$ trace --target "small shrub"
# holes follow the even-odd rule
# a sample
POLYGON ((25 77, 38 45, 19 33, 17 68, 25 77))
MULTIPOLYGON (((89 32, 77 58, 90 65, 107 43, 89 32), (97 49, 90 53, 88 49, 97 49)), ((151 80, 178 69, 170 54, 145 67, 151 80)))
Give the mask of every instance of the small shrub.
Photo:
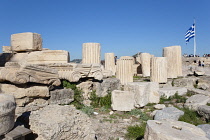
POLYGON ((206 123, 206 122, 202 120, 200 115, 195 111, 191 110, 187 108, 178 108, 183 111, 184 111, 184 115, 179 118, 179 121, 183 121, 197 126, 197 125, 206 123))
POLYGON ((191 96, 196 94, 196 93, 189 91, 188 91, 186 95, 186 96, 191 97, 191 96))
POLYGON ((205 104, 208 106, 210 106, 210 103, 205 104))
POLYGON ((170 101, 171 99, 166 97, 165 95, 161 95, 160 100, 159 104, 160 102, 160 104, 164 104, 165 101, 170 101))
POLYGON ((110 110, 105 107, 100 107, 99 110, 99 112, 110 112, 108 111, 110 110))
POLYGON ((147 123, 143 123, 142 125, 129 126, 127 129, 127 132, 125 136, 126 136, 126 138, 134 140, 139 140, 143 138, 145 132, 146 124, 147 123))
POLYGON ((145 121, 153 119, 145 113, 138 109, 133 109, 129 112, 127 112, 127 114, 135 116, 138 116, 139 114, 140 120, 145 121))
POLYGON ((89 106, 83 106, 80 110, 86 114, 90 116, 91 115, 92 115, 94 111, 93 107, 89 106))
POLYGON ((62 80, 62 86, 66 88, 72 88, 70 89, 74 90, 74 101, 70 104, 72 104, 78 109, 80 109, 84 106, 83 101, 84 100, 82 95, 82 91, 76 87, 76 84, 72 84, 69 82, 64 80, 63 82, 62 80))
POLYGON ((185 103, 187 99, 186 97, 178 95, 178 93, 175 93, 175 95, 171 97, 168 98, 172 99, 176 99, 176 103, 185 103))
POLYGON ((91 104, 93 107, 100 107, 111 108, 111 93, 109 93, 105 96, 103 97, 99 97, 97 96, 95 91, 93 91, 90 96, 91 104))

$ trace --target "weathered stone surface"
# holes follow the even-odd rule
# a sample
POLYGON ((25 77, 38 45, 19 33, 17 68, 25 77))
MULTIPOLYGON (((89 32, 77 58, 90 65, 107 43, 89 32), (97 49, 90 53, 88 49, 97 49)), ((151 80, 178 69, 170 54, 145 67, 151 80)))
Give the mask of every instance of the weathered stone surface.
POLYGON ((206 133, 206 136, 209 140, 210 138, 210 125, 208 124, 204 124, 196 126, 200 128, 206 133))
POLYGON ((105 69, 108 70, 112 71, 112 75, 115 75, 116 71, 115 57, 114 53, 105 53, 105 69))
POLYGON ((158 92, 159 88, 159 87, 158 83, 152 82, 131 82, 133 83, 128 83, 124 86, 124 90, 132 92, 136 95, 134 95, 135 97, 134 99, 135 103, 135 107, 142 107, 149 103, 158 103, 159 101, 160 96, 158 92))
POLYGON ((150 79, 152 82, 165 83, 167 82, 167 58, 165 57, 154 57, 152 58, 151 59, 151 66, 150 79))
POLYGON ((94 81, 94 85, 93 90, 96 90, 96 95, 101 96, 99 97, 103 97, 105 96, 109 93, 107 92, 112 92, 114 90, 119 90, 120 88, 120 80, 116 78, 108 78, 106 79, 105 79, 101 82, 103 83, 95 82, 94 81))
POLYGON ((140 56, 142 68, 142 71, 143 77, 147 77, 150 76, 150 64, 151 54, 147 53, 141 53, 140 56))
POLYGON ((116 74, 116 78, 120 79, 122 85, 123 85, 129 82, 133 82, 133 67, 134 61, 133 57, 127 56, 121 56, 123 57, 119 57, 121 58, 117 60, 117 67, 116 74))
POLYGON ((185 95, 187 92, 187 88, 183 87, 169 87, 167 88, 160 88, 159 92, 161 96, 166 96, 167 98, 176 94, 177 93, 179 95, 185 95))
POLYGON ((58 72, 57 70, 44 66, 34 65, 36 64, 26 65, 21 63, 13 62, 7 62, 5 66, 5 67, 0 70, 0 78, 3 82, 3 80, 9 81, 16 84, 24 84, 30 82, 40 83, 45 84, 49 84, 57 86, 61 84, 59 79, 58 72))
POLYGON ((62 50, 45 50, 43 51, 37 51, 29 53, 27 60, 27 63, 32 64, 37 64, 58 63, 68 63, 70 60, 70 56, 68 51, 62 50))
POLYGON ((182 57, 181 50, 181 46, 172 46, 168 47, 164 47, 163 50, 163 57, 166 57, 168 62, 167 65, 168 63, 168 71, 167 69, 168 73, 167 71, 168 75, 168 78, 177 78, 178 76, 182 76, 182 62, 181 55, 182 57))
POLYGON ((71 139, 78 140, 82 140, 80 139, 87 140, 94 140, 95 138, 95 132, 93 131, 91 122, 88 116, 80 111, 75 109, 74 107, 66 105, 65 106, 53 105, 49 105, 37 111, 32 112, 30 116, 29 120, 30 129, 34 132, 32 133, 38 134, 38 136, 37 140, 56 140, 60 139, 71 140, 71 139))
POLYGON ((209 96, 201 95, 194 95, 192 96, 186 100, 186 104, 185 102, 184 106, 190 108, 188 109, 196 110, 199 108, 197 107, 201 105, 205 105, 210 101, 210 97, 209 96))
POLYGON ((180 116, 184 115, 184 112, 174 107, 167 107, 163 109, 158 111, 157 112, 155 115, 154 120, 163 120, 167 119, 174 120, 178 120, 180 116))
POLYGON ((158 109, 164 109, 166 106, 163 104, 157 104, 153 106, 155 107, 153 108, 158 109))
POLYGON ((5 53, 12 53, 12 49, 11 46, 2 46, 2 52, 5 53))
POLYGON ((147 123, 146 129, 144 137, 145 140, 208 140, 204 131, 201 129, 195 126, 194 125, 179 121, 167 120, 158 121, 154 120, 148 120, 147 123))
POLYGON ((208 91, 203 90, 194 88, 188 88, 188 92, 191 92, 193 94, 202 94, 203 95, 210 96, 210 92, 208 91))
POLYGON ((112 106, 111 104, 113 110, 122 111, 132 111, 130 110, 134 109, 134 93, 129 91, 125 91, 115 90, 110 94, 112 94, 111 98, 112 104, 112 106))
POLYGON ((197 111, 199 115, 200 113, 200 115, 205 117, 205 119, 210 120, 210 106, 204 105, 200 105, 202 106, 198 106, 198 110, 197 111))
POLYGON ((82 56, 82 63, 85 64, 89 64, 93 63, 100 64, 100 58, 101 48, 100 43, 83 43, 82 56))
POLYGON ((29 101, 27 101, 31 103, 29 103, 23 107, 24 106, 17 106, 16 111, 15 109, 15 114, 18 116, 22 115, 24 112, 29 112, 39 110, 39 109, 44 107, 48 105, 48 101, 43 99, 37 99, 33 100, 33 102, 29 101))
POLYGON ((194 71, 194 75, 197 76, 201 76, 205 75, 205 72, 203 71, 194 71))
POLYGON ((59 104, 64 105, 62 104, 67 104, 71 103, 74 99, 74 91, 71 89, 56 89, 58 90, 50 91, 50 95, 49 104, 59 104))
POLYGON ((182 78, 174 79, 172 83, 175 87, 181 87, 194 88, 194 84, 195 86, 197 79, 198 81, 198 78, 192 77, 193 78, 187 77, 189 78, 182 78))
POLYGON ((11 36, 11 44, 12 50, 17 52, 22 51, 35 51, 42 50, 42 39, 40 34, 28 32, 23 33, 13 34, 11 36))
POLYGON ((50 96, 48 87, 46 86, 32 86, 22 87, 22 88, 11 84, 7 84, 1 83, 0 86, 1 92, 7 94, 13 95, 16 99, 20 99, 26 97, 30 97, 34 98, 41 97, 48 97, 50 96))
POLYGON ((13 128, 15 119, 15 110, 16 106, 14 97, 10 95, 2 94, 1 92, 0 97, 0 137, 3 134, 7 133, 9 131, 13 128))

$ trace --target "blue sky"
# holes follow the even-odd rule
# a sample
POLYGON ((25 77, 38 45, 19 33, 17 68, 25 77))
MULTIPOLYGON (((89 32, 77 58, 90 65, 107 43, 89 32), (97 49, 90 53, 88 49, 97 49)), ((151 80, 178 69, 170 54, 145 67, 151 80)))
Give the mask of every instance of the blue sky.
POLYGON ((43 47, 53 50, 66 50, 70 52, 70 59, 82 58, 82 43, 93 42, 101 43, 101 57, 104 58, 104 53, 114 52, 118 57, 123 56, 130 56, 138 52, 145 52, 153 54, 158 57, 162 55, 162 48, 175 45, 181 45, 183 53, 193 54, 193 40, 191 40, 186 47, 184 35, 187 30, 193 23, 193 18, 196 17, 196 31, 197 53, 201 55, 205 53, 210 53, 210 0, 0 0, 0 46, 9 46, 11 34, 26 32, 33 32, 41 34, 43 39, 43 47))

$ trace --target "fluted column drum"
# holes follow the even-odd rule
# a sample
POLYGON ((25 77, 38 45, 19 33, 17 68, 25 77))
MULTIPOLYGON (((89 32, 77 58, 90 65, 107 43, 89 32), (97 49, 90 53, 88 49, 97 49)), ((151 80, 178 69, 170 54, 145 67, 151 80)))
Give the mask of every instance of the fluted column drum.
POLYGON ((152 57, 151 60, 151 69, 150 80, 151 82, 166 83, 167 81, 167 58, 165 57, 152 57))
POLYGON ((182 67, 181 52, 181 47, 179 46, 172 46, 168 47, 164 47, 163 50, 163 57, 166 57, 167 58, 168 66, 167 65, 168 76, 166 77, 171 78, 177 78, 178 76, 182 76, 182 67))
POLYGON ((147 77, 150 76, 150 64, 151 54, 147 53, 142 53, 140 54, 142 69, 142 73, 143 77, 147 77))
POLYGON ((177 63, 177 76, 183 76, 182 71, 182 57, 181 46, 172 46, 172 47, 174 50, 175 55, 174 56, 176 57, 177 63))
POLYGON ((127 56, 123 56, 118 60, 117 61, 117 65, 116 78, 120 79, 122 85, 123 85, 129 82, 133 82, 133 69, 134 61, 133 57, 127 56))
POLYGON ((100 54, 101 50, 100 43, 83 43, 82 56, 82 62, 83 64, 88 63, 95 63, 100 64, 101 58, 100 59, 100 54))
POLYGON ((15 96, 4 94, 1 93, 0 96, 0 136, 8 132, 13 128, 15 120, 15 111, 16 105, 14 97, 15 96))
POLYGON ((114 53, 105 53, 105 69, 108 70, 112 71, 112 75, 115 75, 116 71, 115 58, 115 57, 114 53))

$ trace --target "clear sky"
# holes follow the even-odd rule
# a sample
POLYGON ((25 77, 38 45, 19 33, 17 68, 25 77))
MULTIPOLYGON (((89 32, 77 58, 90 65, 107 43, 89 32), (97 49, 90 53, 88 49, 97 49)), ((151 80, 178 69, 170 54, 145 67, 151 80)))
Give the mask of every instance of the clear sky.
POLYGON ((182 46, 182 53, 193 54, 193 38, 186 46, 184 36, 187 30, 193 23, 194 16, 196 19, 196 32, 197 54, 203 55, 205 53, 210 53, 210 0, 0 0, 0 46, 9 46, 11 34, 26 32, 33 32, 41 34, 43 39, 43 48, 48 48, 52 50, 66 50, 70 52, 70 59, 82 58, 82 43, 93 42, 101 43, 101 57, 104 58, 104 53, 114 52, 118 57, 123 56, 130 56, 138 52, 145 52, 153 54, 158 57, 162 55, 162 48, 175 45, 179 45, 182 46))

